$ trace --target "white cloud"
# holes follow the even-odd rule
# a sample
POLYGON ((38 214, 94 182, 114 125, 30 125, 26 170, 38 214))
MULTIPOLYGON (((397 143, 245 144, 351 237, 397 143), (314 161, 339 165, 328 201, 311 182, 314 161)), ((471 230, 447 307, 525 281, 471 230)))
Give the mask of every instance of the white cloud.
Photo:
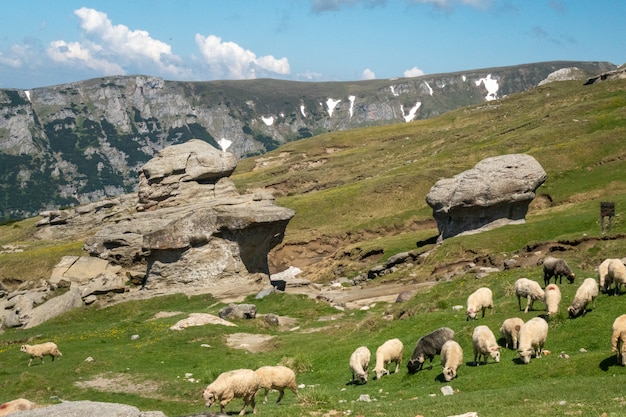
POLYGON ((95 58, 92 54, 92 49, 100 49, 96 47, 91 48, 85 47, 81 44, 77 42, 72 42, 68 43, 61 40, 51 42, 50 46, 47 50, 47 54, 54 62, 72 65, 78 63, 85 67, 92 69, 107 75, 126 74, 121 66, 103 59, 95 58))
POLYGON ((370 68, 367 68, 363 70, 361 77, 362 80, 369 80, 376 79, 376 75, 375 74, 370 68))
POLYGON ((138 71, 155 72, 182 77, 188 76, 190 71, 179 65, 180 59, 172 53, 171 47, 167 43, 151 38, 148 32, 141 30, 130 30, 126 25, 113 25, 106 13, 101 12, 94 9, 83 7, 74 12, 81 22, 80 26, 87 38, 81 42, 68 42, 64 40, 58 40, 52 41, 47 49, 47 55, 53 62, 69 65, 76 65, 96 71, 105 75, 124 74, 130 71, 138 71))
POLYGON ((232 79, 245 79, 256 78, 260 75, 268 73, 285 75, 290 73, 290 67, 287 58, 277 59, 270 55, 261 57, 257 57, 252 51, 244 49, 236 43, 232 42, 223 42, 221 38, 215 35, 203 36, 196 33, 195 40, 201 53, 213 76, 218 77, 224 77, 232 79))
POLYGON ((416 77, 421 76, 425 74, 424 71, 419 68, 415 66, 411 68, 404 71, 403 75, 405 76, 403 77, 416 77))
POLYGON ((480 9, 485 9, 489 8, 492 4, 494 0, 412 0, 416 3, 431 4, 438 8, 442 9, 449 10, 456 6, 461 5, 465 5, 480 9))

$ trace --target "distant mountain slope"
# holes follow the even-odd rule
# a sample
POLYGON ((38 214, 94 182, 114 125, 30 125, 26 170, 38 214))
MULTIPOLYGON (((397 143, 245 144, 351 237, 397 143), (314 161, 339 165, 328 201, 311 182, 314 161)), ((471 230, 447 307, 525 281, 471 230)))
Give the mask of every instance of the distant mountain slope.
POLYGON ((202 139, 218 147, 217 142, 223 137, 233 142, 230 151, 242 157, 262 154, 285 143, 327 132, 413 121, 433 117, 463 106, 492 100, 529 89, 547 80, 567 78, 584 79, 616 68, 614 64, 595 62, 549 62, 506 67, 474 70, 409 78, 353 82, 307 83, 265 79, 261 80, 198 82, 175 82, 147 76, 108 77, 31 90, 0 89, 0 219, 32 216, 43 209, 84 203, 135 190, 139 168, 161 148, 193 138, 202 139))

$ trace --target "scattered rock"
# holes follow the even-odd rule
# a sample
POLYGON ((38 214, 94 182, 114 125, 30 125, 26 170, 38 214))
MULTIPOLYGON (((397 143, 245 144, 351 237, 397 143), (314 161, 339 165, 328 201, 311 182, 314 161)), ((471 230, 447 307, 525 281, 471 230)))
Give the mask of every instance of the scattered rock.
POLYGON ((230 319, 234 318, 243 319, 254 319, 256 316, 257 310, 255 305, 251 304, 232 304, 232 303, 225 307, 219 310, 219 317, 223 319, 230 319))
POLYGON ((440 389, 443 395, 446 396, 452 395, 454 394, 454 390, 453 389, 451 386, 447 385, 448 386, 445 386, 440 389))
POLYGON ((179 321, 177 323, 170 327, 170 330, 182 330, 188 327, 199 326, 210 324, 217 324, 227 326, 231 326, 238 327, 233 323, 229 322, 219 317, 206 313, 191 313, 187 318, 179 321))

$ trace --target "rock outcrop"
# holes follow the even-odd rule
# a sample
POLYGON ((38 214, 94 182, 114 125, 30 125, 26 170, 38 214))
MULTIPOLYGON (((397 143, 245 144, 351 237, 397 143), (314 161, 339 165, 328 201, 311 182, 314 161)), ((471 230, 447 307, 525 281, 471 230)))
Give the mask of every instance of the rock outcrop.
POLYGON ((464 233, 475 232, 507 224, 524 222, 530 202, 534 199, 536 189, 546 180, 546 173, 538 162, 531 156, 523 154, 511 154, 487 158, 481 161, 471 169, 455 176, 437 181, 426 196, 426 202, 433 210, 433 216, 436 220, 441 240, 464 233))
POLYGON ((166 148, 144 166, 140 175, 140 186, 136 212, 103 227, 92 237, 86 240, 85 248, 91 255, 129 269, 142 265, 146 268, 143 285, 151 288, 180 285, 212 285, 227 277, 249 277, 259 273, 269 278, 267 252, 282 240, 286 226, 294 214, 292 210, 276 206, 272 194, 265 192, 240 195, 229 177, 236 165, 234 156, 227 152, 219 151, 203 141, 192 140, 187 143, 166 148))

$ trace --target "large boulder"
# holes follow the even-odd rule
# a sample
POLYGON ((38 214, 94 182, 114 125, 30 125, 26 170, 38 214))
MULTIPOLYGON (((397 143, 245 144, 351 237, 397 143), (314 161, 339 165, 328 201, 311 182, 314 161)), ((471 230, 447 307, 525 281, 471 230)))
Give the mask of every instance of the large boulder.
POLYGON ((91 255, 131 269, 141 265, 145 268, 144 287, 154 288, 193 284, 202 286, 213 285, 223 278, 249 277, 254 280, 258 279, 257 273, 269 276, 267 253, 282 240, 286 226, 294 214, 293 210, 276 206, 272 195, 266 191, 240 195, 229 177, 236 165, 232 154, 218 150, 199 140, 191 140, 185 144, 172 146, 163 150, 143 167, 140 176, 137 211, 117 218, 97 231, 95 235, 85 241, 85 248, 91 255))
POLYGON ((426 202, 433 210, 433 216, 436 220, 441 240, 464 233, 476 232, 513 223, 524 223, 530 202, 534 199, 536 190, 546 180, 546 173, 539 163, 531 156, 524 154, 510 154, 483 159, 472 168, 453 177, 437 181, 426 197, 426 202))

